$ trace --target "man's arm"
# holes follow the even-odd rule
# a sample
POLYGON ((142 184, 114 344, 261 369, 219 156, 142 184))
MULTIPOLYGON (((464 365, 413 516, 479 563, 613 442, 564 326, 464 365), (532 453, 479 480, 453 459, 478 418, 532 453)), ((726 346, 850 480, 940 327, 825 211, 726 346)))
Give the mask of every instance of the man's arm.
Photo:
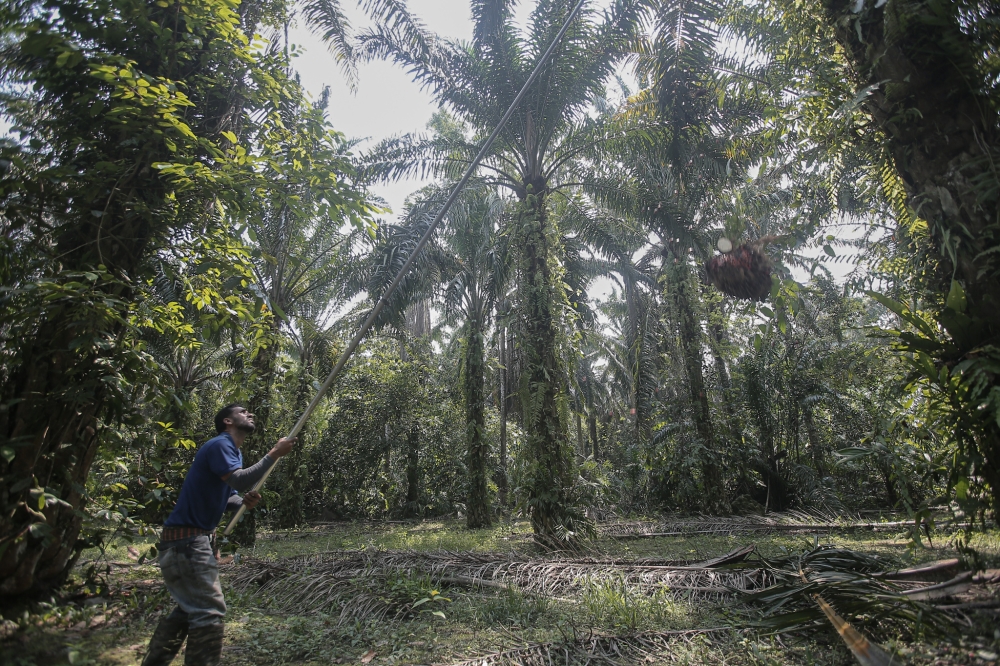
POLYGON ((248 490, 254 486, 275 463, 276 459, 270 457, 270 454, 266 454, 258 463, 250 467, 235 470, 221 478, 232 488, 237 491, 243 491, 248 490))
MULTIPOLYGON (((235 470, 221 477, 233 490, 242 491, 250 489, 257 483, 279 458, 289 453, 298 438, 282 438, 277 443, 260 461, 251 467, 235 470)), ((252 507, 248 503, 248 509, 252 507)))

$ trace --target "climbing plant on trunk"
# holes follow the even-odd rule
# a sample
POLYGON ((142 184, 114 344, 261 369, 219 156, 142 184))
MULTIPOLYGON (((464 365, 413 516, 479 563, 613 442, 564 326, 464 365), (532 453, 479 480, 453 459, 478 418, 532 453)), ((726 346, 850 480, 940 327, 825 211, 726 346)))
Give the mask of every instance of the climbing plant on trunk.
MULTIPOLYGON (((549 198, 562 187, 567 164, 604 139, 603 126, 587 118, 586 109, 598 98, 616 63, 630 52, 639 10, 637 1, 617 0, 600 18, 594 10, 583 9, 483 161, 479 173, 485 182, 511 190, 519 202, 511 235, 517 247, 517 313, 524 336, 518 343, 524 356, 520 387, 531 466, 529 502, 535 534, 544 542, 574 534, 567 491, 574 478, 564 412, 567 377, 559 357, 559 333, 566 312, 558 274, 559 246, 555 220, 549 215, 549 198)), ((529 30, 521 35, 514 20, 513 1, 472 3, 474 31, 471 44, 450 43, 426 31, 416 20, 402 15, 361 35, 360 57, 393 59, 427 87, 434 97, 470 129, 471 137, 456 133, 428 137, 409 135, 385 142, 372 152, 368 173, 375 178, 398 178, 432 169, 456 178, 476 154, 479 144, 496 125, 563 24, 573 3, 562 0, 541 1, 532 12, 529 30)))

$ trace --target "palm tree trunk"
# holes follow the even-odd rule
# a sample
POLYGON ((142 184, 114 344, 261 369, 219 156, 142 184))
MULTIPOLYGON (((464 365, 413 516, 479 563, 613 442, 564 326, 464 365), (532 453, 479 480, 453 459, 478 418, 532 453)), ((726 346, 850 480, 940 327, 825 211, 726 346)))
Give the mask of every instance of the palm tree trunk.
POLYGON ((420 432, 416 424, 412 424, 407 436, 407 485, 406 504, 404 508, 404 516, 409 517, 420 515, 419 505, 419 464, 420 432))
POLYGON ((56 336, 47 335, 47 327, 41 327, 22 357, 26 360, 13 397, 21 398, 5 410, 3 426, 4 443, 18 443, 14 457, 7 463, 0 463, 5 472, 2 483, 4 514, 0 521, 0 594, 4 597, 56 587, 64 581, 80 550, 76 545, 82 524, 83 489, 99 444, 97 415, 104 403, 104 394, 97 376, 98 359, 89 355, 78 356, 62 351, 69 348, 70 334, 55 324, 56 336), (96 388, 86 403, 80 404, 64 398, 69 376, 84 387, 96 388), (65 503, 46 502, 42 509, 31 492, 39 488, 55 488, 57 497, 65 503), (41 355, 45 361, 29 362, 41 355))
POLYGON ((464 389, 465 396, 467 456, 469 475, 469 491, 467 505, 467 527, 471 529, 487 527, 491 525, 491 518, 487 482, 487 443, 484 436, 485 427, 484 404, 485 399, 484 340, 479 317, 475 315, 469 319, 469 329, 466 343, 464 389))
MULTIPOLYGON (((993 81, 982 80, 984 46, 973 39, 968 23, 984 20, 965 16, 963 3, 930 3, 919 0, 893 0, 864 6, 859 14, 850 0, 825 0, 826 17, 860 84, 873 86, 863 106, 883 132, 883 139, 906 191, 906 204, 928 223, 934 254, 945 266, 940 275, 952 275, 964 283, 969 311, 987 324, 981 332, 964 341, 964 353, 996 338, 1000 329, 1000 274, 997 264, 995 223, 1000 213, 1000 198, 996 195, 1000 141, 998 111, 985 92, 993 88, 993 81)), ((994 514, 1000 522, 1000 429, 993 419, 983 425, 984 432, 967 438, 984 458, 980 473, 991 485, 994 514)))
POLYGON ((528 476, 528 502, 535 539, 544 545, 556 545, 571 528, 568 492, 571 486, 573 461, 563 418, 565 397, 560 385, 566 380, 557 349, 561 289, 553 275, 554 231, 548 218, 544 194, 540 191, 536 194, 528 193, 521 202, 515 222, 519 249, 519 312, 523 326, 523 338, 520 345, 523 361, 519 390, 526 437, 526 448, 530 461, 528 476))
POLYGON ((598 439, 598 426, 596 414, 591 410, 589 417, 589 428, 591 448, 590 452, 595 461, 599 460, 598 439))
POLYGON ((677 315, 681 346, 688 382, 689 393, 694 413, 695 426, 702 446, 701 464, 706 509, 713 513, 722 513, 730 511, 717 447, 714 427, 704 379, 702 330, 697 311, 699 295, 685 256, 672 253, 668 254, 668 273, 670 277, 668 288, 672 294, 677 315))
POLYGON ((823 451, 815 421, 812 406, 808 405, 804 408, 803 418, 806 428, 807 436, 810 448, 814 466, 820 479, 826 476, 826 472, 823 451))
POLYGON ((500 350, 500 451, 497 474, 497 500, 502 508, 507 507, 507 416, 510 397, 510 370, 508 366, 510 362, 509 355, 507 351, 507 328, 502 328, 498 331, 500 350))
POLYGON ((509 374, 507 365, 509 361, 506 351, 506 340, 507 330, 502 327, 499 331, 499 344, 500 368, 499 377, 500 399, 500 439, 498 476, 496 480, 498 488, 498 499, 500 507, 507 507, 508 480, 507 475, 507 429, 508 407, 508 378, 509 374))
MULTIPOLYGON (((278 526, 282 528, 293 528, 305 523, 305 504, 304 497, 309 473, 304 458, 305 444, 309 435, 309 426, 307 422, 299 434, 298 443, 284 461, 281 470, 284 481, 278 512, 278 526)), ((303 413, 312 397, 312 389, 311 385, 313 365, 313 354, 303 353, 301 372, 295 399, 293 413, 297 415, 303 413)))
POLYGON ((972 310, 995 327, 1000 326, 1000 280, 995 270, 988 270, 995 236, 987 231, 997 221, 998 199, 984 190, 983 182, 996 185, 997 111, 979 91, 992 83, 977 81, 975 60, 982 56, 982 46, 975 44, 965 28, 959 2, 938 12, 937 4, 918 0, 896 0, 865 7, 860 14, 853 10, 853 0, 825 0, 828 19, 860 83, 874 87, 863 106, 884 131, 884 139, 907 192, 909 205, 928 221, 942 261, 956 257, 958 277, 964 281, 972 310), (945 244, 953 243, 954 256, 945 244))

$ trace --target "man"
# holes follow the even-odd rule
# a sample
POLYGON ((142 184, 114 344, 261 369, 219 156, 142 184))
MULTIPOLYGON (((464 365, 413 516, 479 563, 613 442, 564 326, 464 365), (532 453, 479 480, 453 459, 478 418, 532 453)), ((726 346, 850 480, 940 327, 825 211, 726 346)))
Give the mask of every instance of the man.
POLYGON ((188 643, 185 658, 185 666, 214 666, 220 662, 223 642, 223 620, 226 608, 219 580, 217 556, 214 549, 214 533, 225 511, 234 511, 244 504, 249 510, 256 506, 261 496, 252 490, 240 498, 237 492, 249 490, 279 458, 290 452, 296 440, 283 437, 255 466, 244 468, 240 449, 246 437, 255 430, 254 416, 241 405, 231 404, 219 411, 215 418, 216 435, 199 449, 184 481, 176 507, 165 522, 158 548, 160 566, 166 588, 178 606, 161 619, 150 642, 143 666, 168 666, 187 637, 188 643))

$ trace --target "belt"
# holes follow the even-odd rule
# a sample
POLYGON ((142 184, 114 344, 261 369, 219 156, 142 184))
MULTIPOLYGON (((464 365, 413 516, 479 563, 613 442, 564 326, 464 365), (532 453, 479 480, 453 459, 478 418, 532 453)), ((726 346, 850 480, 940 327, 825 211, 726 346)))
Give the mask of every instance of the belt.
POLYGON ((165 526, 161 533, 160 542, 163 543, 204 535, 214 537, 215 530, 207 530, 199 528, 186 526, 165 526))

